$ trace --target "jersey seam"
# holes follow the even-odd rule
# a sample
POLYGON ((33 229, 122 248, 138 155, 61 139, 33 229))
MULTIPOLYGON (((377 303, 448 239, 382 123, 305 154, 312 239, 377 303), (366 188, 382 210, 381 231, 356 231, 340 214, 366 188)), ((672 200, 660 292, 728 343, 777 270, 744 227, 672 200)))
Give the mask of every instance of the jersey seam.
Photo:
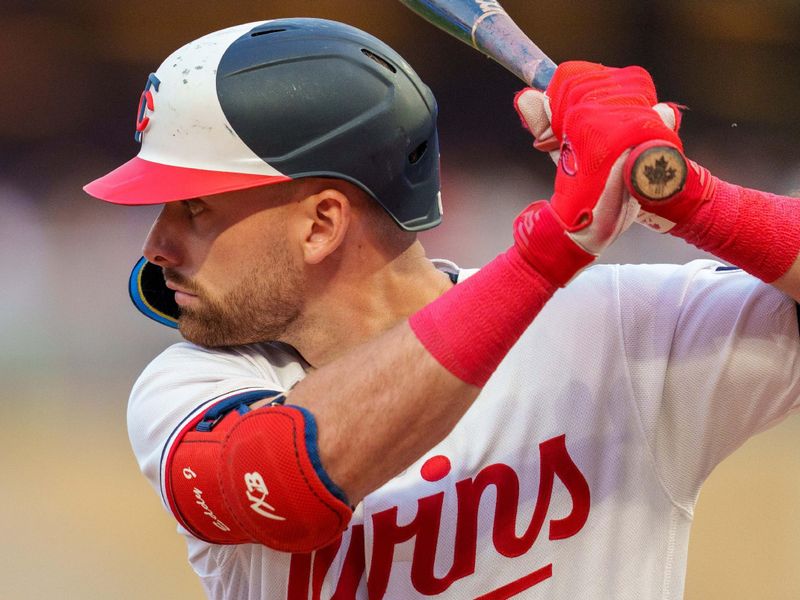
POLYGON ((626 383, 629 389, 630 400, 633 405, 633 410, 640 434, 645 444, 651 468, 665 495, 672 505, 683 513, 692 521, 693 516, 690 510, 673 497, 657 466, 657 461, 646 432, 635 388, 633 384, 623 325, 622 310, 622 300, 620 280, 620 267, 616 264, 613 272, 614 276, 613 284, 615 288, 617 315, 619 325, 618 332, 622 353, 626 383))

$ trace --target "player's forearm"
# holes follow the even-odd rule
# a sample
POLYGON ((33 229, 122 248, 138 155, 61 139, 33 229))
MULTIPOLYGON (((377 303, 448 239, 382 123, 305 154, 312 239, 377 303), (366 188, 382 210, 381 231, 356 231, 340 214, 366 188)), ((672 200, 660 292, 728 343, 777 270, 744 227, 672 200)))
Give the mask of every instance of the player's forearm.
POLYGON ((796 300, 800 300, 800 268, 797 263, 800 246, 800 200, 734 185, 714 177, 705 169, 691 162, 684 191, 674 198, 661 202, 651 202, 640 198, 643 210, 641 218, 645 224, 665 230, 714 255, 741 268, 792 296, 796 300))
POLYGON ((318 443, 321 462, 330 477, 346 494, 351 504, 355 505, 368 493, 379 487, 413 462, 447 435, 476 398, 481 389, 457 378, 431 356, 405 322, 305 377, 291 392, 288 402, 308 408, 315 416, 318 427, 318 443))

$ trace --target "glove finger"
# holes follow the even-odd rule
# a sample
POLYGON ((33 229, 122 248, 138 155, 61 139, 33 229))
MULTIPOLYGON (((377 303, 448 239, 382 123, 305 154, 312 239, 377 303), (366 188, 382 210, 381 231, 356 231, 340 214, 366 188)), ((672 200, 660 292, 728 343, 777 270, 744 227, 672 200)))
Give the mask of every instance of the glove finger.
POLYGON ((515 96, 514 103, 515 108, 522 122, 523 126, 531 132, 538 144, 553 137, 553 133, 550 122, 551 113, 549 99, 545 94, 532 88, 527 88, 522 90, 515 96))
POLYGON ((678 104, 662 102, 655 105, 651 108, 656 112, 667 127, 676 132, 679 130, 682 116, 678 104))
POLYGON ((555 112, 564 104, 563 108, 583 102, 594 101, 601 101, 618 97, 625 97, 628 104, 639 104, 643 106, 651 106, 658 102, 655 87, 652 79, 646 71, 639 67, 626 67, 621 69, 609 68, 601 72, 586 73, 568 82, 559 89, 552 91, 548 90, 555 112))

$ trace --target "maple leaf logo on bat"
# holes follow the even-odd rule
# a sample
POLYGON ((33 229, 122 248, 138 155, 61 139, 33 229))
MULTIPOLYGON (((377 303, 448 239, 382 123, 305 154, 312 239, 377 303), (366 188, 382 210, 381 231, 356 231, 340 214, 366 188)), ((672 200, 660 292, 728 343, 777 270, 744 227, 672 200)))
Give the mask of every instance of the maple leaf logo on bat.
POLYGON ((644 169, 644 174, 650 185, 654 187, 657 195, 661 195, 669 182, 673 180, 677 174, 677 170, 669 165, 668 161, 663 155, 655 161, 654 166, 646 165, 644 169))

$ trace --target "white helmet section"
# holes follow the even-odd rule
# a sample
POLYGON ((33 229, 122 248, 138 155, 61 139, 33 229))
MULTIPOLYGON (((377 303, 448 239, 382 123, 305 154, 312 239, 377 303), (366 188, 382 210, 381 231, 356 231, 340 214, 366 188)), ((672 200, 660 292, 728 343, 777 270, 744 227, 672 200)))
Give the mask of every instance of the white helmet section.
POLYGON ((162 203, 221 193, 290 180, 255 154, 234 131, 225 117, 219 101, 217 86, 218 65, 226 50, 240 37, 265 21, 233 27, 207 35, 182 47, 167 58, 155 73, 149 75, 137 109, 135 139, 142 144, 138 155, 114 170, 86 185, 83 190, 95 197, 113 203, 133 205, 162 203))
POLYGON ((155 74, 159 82, 157 92, 152 86, 153 111, 146 107, 144 115, 149 121, 142 132, 142 144, 138 158, 166 165, 205 170, 276 176, 283 175, 264 161, 245 145, 226 120, 217 95, 216 81, 217 67, 223 54, 233 42, 263 22, 255 22, 225 29, 202 37, 178 49, 163 62, 155 74))

